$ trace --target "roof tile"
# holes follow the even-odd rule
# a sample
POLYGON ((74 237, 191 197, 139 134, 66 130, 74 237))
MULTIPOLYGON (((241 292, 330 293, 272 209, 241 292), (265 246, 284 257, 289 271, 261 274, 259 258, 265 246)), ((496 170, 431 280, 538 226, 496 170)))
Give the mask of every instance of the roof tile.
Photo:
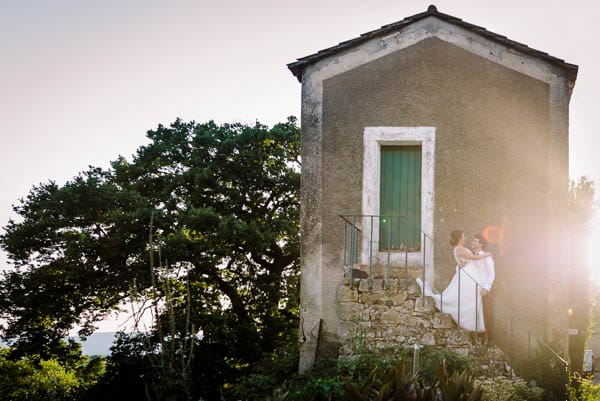
POLYGON ((313 54, 299 58, 294 62, 287 65, 291 72, 302 82, 302 72, 306 66, 351 47, 365 42, 373 38, 383 36, 393 31, 397 31, 413 23, 430 16, 434 16, 451 24, 453 24, 474 32, 483 36, 490 40, 518 50, 534 57, 541 59, 558 66, 568 71, 571 81, 574 82, 576 78, 578 69, 577 65, 567 63, 562 59, 551 56, 545 52, 534 49, 524 44, 508 39, 506 36, 494 33, 482 27, 466 22, 459 18, 439 12, 434 5, 430 5, 427 11, 407 17, 399 21, 381 26, 381 28, 361 34, 360 36, 340 43, 339 44, 319 51, 313 54))

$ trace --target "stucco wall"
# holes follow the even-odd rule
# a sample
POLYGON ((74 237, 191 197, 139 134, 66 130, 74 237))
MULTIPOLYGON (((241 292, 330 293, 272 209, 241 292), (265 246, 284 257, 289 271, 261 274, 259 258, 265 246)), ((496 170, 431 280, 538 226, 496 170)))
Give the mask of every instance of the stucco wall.
MULTIPOLYGON (((505 219, 509 219, 504 245, 504 256, 498 255, 500 248, 493 249, 497 255, 497 315, 504 323, 513 316, 513 330, 521 322, 545 321, 546 262, 543 257, 546 243, 548 171, 549 111, 549 85, 506 68, 435 38, 430 38, 404 49, 324 81, 323 85, 322 156, 322 231, 328 235, 322 239, 324 266, 341 267, 342 224, 337 214, 361 214, 362 138, 364 126, 430 126, 436 128, 434 225, 436 282, 439 289, 443 288, 454 272, 450 246, 447 242, 451 230, 461 228, 471 235, 491 224, 500 226, 505 219), (514 308, 527 304, 529 308, 514 308)), ((328 291, 335 292, 338 283, 330 282, 328 291)))

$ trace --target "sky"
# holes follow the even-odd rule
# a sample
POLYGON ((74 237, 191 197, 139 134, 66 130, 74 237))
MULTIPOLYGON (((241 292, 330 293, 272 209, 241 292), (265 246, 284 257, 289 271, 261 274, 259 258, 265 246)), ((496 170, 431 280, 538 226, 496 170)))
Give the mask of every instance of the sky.
MULTIPOLYGON (((0 0, 0 228, 13 216, 11 205, 26 195, 31 186, 50 180, 63 183, 91 165, 105 167, 120 155, 130 158, 137 148, 146 143, 145 132, 161 123, 167 125, 179 117, 185 120, 253 123, 257 120, 270 126, 292 115, 300 117, 300 85, 285 66, 290 62, 387 24, 426 10, 431 2, 411 0, 251 0, 175 0, 167 1, 145 0, 0 0)), ((596 123, 600 90, 600 54, 597 49, 600 32, 600 7, 596 1, 515 0, 491 1, 439 0, 433 4, 441 11, 580 66, 570 105, 570 177, 575 178, 585 175, 600 184, 600 138, 596 123)), ((5 256, 0 254, 0 266, 6 262, 5 256)))

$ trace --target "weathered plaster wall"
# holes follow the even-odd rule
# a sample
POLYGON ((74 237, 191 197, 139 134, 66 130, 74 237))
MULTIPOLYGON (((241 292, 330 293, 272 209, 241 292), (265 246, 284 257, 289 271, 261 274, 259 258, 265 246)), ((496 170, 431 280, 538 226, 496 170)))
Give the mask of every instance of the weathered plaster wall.
MULTIPOLYGON (((432 19, 411 26, 409 30, 346 52, 335 59, 322 60, 307 68, 303 76, 302 141, 303 145, 302 276, 302 330, 306 339, 301 366, 308 366, 316 342, 314 333, 320 317, 324 320, 322 340, 335 345, 339 323, 335 303, 335 294, 341 282, 342 223, 337 214, 361 214, 363 138, 364 127, 434 127, 436 131, 434 219, 436 283, 441 290, 453 272, 451 250, 447 242, 450 231, 458 227, 472 234, 491 224, 499 226, 506 220, 503 256, 497 258, 497 317, 506 322, 517 312, 517 321, 544 327, 548 285, 559 286, 564 276, 560 258, 563 254, 554 247, 554 235, 561 226, 567 187, 568 89, 560 71, 487 42, 472 34, 432 19)), ((565 298, 550 299, 550 306, 562 307, 565 298)), ((499 331, 508 330, 506 324, 499 331)))
MULTIPOLYGON (((340 266, 340 246, 343 234, 337 213, 361 214, 362 142, 363 127, 378 126, 436 126, 434 239, 436 252, 435 261, 438 288, 442 290, 455 271, 448 241, 450 231, 459 228, 470 234, 480 231, 490 224, 499 225, 508 217, 512 226, 505 239, 505 257, 498 257, 498 314, 503 317, 504 311, 514 317, 514 306, 527 304, 537 319, 544 323, 546 278, 543 246, 546 242, 549 128, 549 89, 547 84, 496 64, 433 37, 407 48, 324 81, 322 169, 324 232, 329 233, 323 242, 324 256, 328 266, 340 266), (536 258, 523 258, 530 253, 536 258)), ((519 321, 531 323, 531 316, 520 316, 519 321)))

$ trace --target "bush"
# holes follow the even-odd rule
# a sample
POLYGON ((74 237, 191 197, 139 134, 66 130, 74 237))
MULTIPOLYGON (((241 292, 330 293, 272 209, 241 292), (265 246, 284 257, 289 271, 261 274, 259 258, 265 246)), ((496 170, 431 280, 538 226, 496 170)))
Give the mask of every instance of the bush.
POLYGON ((267 355, 250 369, 250 373, 242 377, 233 385, 228 393, 232 395, 232 399, 250 401, 264 401, 266 396, 273 393, 281 384, 295 375, 298 368, 298 359, 299 355, 297 345, 289 346, 276 350, 273 354, 267 355))
POLYGON ((567 386, 568 375, 564 364, 546 347, 539 347, 527 362, 515 367, 517 372, 528 382, 533 382, 544 390, 542 401, 565 401, 567 386))
POLYGON ((413 349, 394 348, 362 353, 346 359, 319 359, 311 370, 301 375, 295 373, 297 366, 297 354, 292 358, 285 360, 286 353, 280 353, 279 357, 265 360, 252 369, 252 373, 240 379, 229 394, 231 399, 252 401, 261 400, 310 401, 359 400, 369 400, 376 394, 386 397, 393 393, 397 396, 402 392, 413 395, 406 399, 425 400, 432 399, 440 390, 457 395, 468 393, 472 400, 479 400, 481 395, 470 373, 472 369, 469 360, 453 352, 426 347, 420 351, 420 369, 417 376, 412 374, 413 349))
POLYGON ((504 378, 491 378, 479 382, 483 391, 483 401, 505 401, 510 399, 512 401, 542 401, 545 392, 539 387, 530 387, 524 380, 511 380, 504 378))
POLYGON ((339 400, 342 393, 342 381, 345 376, 340 370, 340 366, 337 360, 327 358, 319 359, 311 370, 306 372, 301 375, 297 374, 291 377, 284 385, 288 388, 289 395, 284 399, 287 401, 320 401, 339 400))
POLYGON ((75 366, 68 365, 55 359, 39 359, 28 357, 13 359, 9 358, 11 349, 7 348, 0 351, 0 401, 40 400, 49 400, 64 401, 77 399, 86 389, 94 385, 103 372, 104 367, 102 359, 92 359, 86 362, 85 358, 75 366))
POLYGON ((596 401, 600 400, 600 384, 594 384, 591 379, 586 378, 582 378, 578 375, 574 375, 571 379, 571 385, 569 391, 570 398, 568 399, 571 401, 596 401))

